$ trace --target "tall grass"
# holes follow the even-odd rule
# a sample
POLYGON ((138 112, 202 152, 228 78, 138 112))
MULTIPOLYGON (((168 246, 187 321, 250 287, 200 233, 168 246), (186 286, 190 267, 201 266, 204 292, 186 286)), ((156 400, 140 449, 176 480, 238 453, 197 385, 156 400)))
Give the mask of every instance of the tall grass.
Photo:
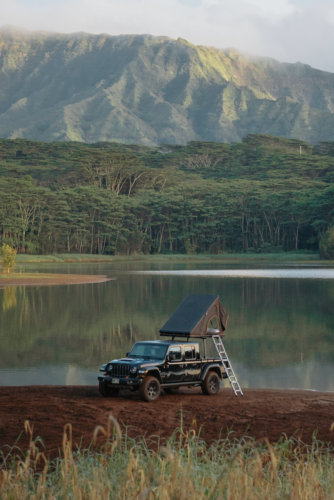
POLYGON ((334 449, 314 439, 311 446, 306 446, 293 439, 282 439, 272 446, 268 441, 258 442, 251 439, 235 440, 231 432, 227 439, 219 439, 209 447, 195 430, 196 422, 186 433, 181 426, 163 446, 158 437, 130 439, 128 432, 122 433, 119 424, 110 416, 107 428, 100 427, 95 430, 94 442, 100 442, 100 446, 73 450, 71 425, 65 426, 62 447, 62 457, 50 463, 40 449, 42 444, 40 439, 33 440, 32 430, 26 421, 26 429, 30 434, 30 446, 27 454, 22 456, 12 450, 6 454, 3 449, 0 470, 0 498, 14 500, 41 499, 105 500, 109 499, 136 500, 195 500, 224 499, 231 500, 286 499, 321 500, 334 498, 334 449))

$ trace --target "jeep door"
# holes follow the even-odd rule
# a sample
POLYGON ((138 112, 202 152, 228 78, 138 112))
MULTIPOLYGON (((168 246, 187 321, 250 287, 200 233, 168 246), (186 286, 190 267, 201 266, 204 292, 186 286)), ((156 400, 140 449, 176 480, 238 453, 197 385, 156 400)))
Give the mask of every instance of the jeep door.
POLYGON ((196 380, 200 378, 201 370, 201 363, 200 359, 197 359, 197 355, 196 351, 195 346, 191 344, 184 346, 184 358, 185 376, 184 381, 192 381, 196 380))
POLYGON ((167 356, 167 376, 164 383, 174 383, 182 381, 184 377, 184 372, 181 346, 170 346, 167 356))

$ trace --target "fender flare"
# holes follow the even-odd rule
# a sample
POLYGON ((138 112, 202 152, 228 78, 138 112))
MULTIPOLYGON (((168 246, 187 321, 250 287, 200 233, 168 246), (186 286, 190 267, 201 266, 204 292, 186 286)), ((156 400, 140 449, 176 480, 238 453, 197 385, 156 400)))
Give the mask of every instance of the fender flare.
POLYGON ((208 364, 204 369, 201 376, 200 380, 203 381, 205 378, 209 370, 216 372, 220 379, 224 378, 223 377, 221 367, 218 363, 214 363, 212 364, 208 364))
POLYGON ((162 383, 160 372, 158 368, 156 367, 150 367, 147 371, 147 373, 145 373, 145 377, 149 376, 153 376, 159 380, 160 384, 162 383))

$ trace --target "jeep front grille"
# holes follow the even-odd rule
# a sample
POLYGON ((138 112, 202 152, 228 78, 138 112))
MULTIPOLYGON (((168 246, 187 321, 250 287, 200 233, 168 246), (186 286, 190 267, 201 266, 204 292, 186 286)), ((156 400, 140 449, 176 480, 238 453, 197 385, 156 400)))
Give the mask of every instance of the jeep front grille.
POLYGON ((129 375, 130 373, 130 367, 127 365, 114 364, 108 366, 108 371, 110 371, 111 375, 117 377, 124 377, 129 375))

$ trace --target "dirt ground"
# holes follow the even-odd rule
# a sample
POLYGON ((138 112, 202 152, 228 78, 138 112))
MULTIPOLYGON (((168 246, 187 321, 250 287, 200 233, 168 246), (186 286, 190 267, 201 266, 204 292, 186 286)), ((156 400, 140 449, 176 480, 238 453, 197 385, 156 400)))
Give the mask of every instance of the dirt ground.
POLYGON ((75 275, 67 274, 36 274, 27 275, 23 274, 10 274, 4 277, 0 277, 0 289, 9 286, 40 286, 63 285, 77 284, 94 283, 104 282, 115 278, 108 278, 104 275, 83 275, 73 274, 75 275))
MULTIPOLYGON (((283 435, 300 437, 303 442, 311 443, 313 431, 318 430, 317 437, 323 441, 334 441, 334 432, 329 431, 334 419, 334 394, 309 391, 246 389, 243 397, 235 397, 231 389, 221 389, 219 395, 212 397, 203 395, 199 389, 182 389, 176 396, 162 393, 157 403, 146 403, 140 400, 138 394, 125 392, 115 398, 102 398, 95 386, 33 386, 31 387, 0 387, 0 447, 4 451, 14 444, 24 427, 24 423, 27 419, 34 427, 34 436, 41 436, 50 457, 58 456, 58 450, 61 445, 64 425, 70 422, 73 426, 74 443, 79 443, 81 439, 85 447, 91 442, 94 430, 97 425, 106 425, 110 413, 122 424, 128 426, 130 435, 159 436, 163 439, 169 437, 180 424, 180 412, 182 408, 185 429, 189 429, 195 419, 197 430, 202 426, 201 434, 207 443, 227 435, 227 428, 233 430, 234 437, 251 436, 257 438, 269 437, 270 442, 275 442, 283 435)), ((24 433, 17 444, 21 449, 25 449, 28 443, 28 438, 24 433)))

